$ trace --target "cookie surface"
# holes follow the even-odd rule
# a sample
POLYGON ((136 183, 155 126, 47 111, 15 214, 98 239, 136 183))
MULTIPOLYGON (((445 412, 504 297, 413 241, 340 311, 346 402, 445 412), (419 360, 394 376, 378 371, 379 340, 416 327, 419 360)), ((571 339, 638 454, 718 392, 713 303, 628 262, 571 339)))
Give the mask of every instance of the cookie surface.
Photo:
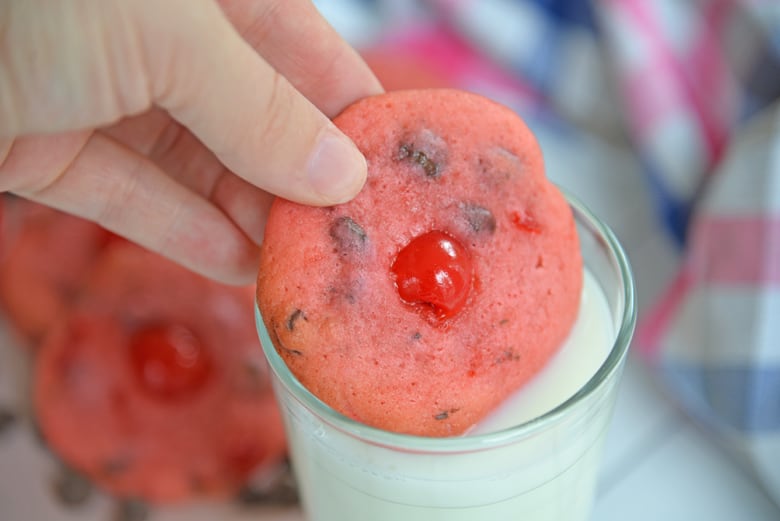
POLYGON ((3 251, 0 257, 0 305, 7 317, 27 346, 35 348, 52 325, 64 314, 77 298, 88 275, 104 246, 111 240, 112 235, 91 222, 30 202, 15 198, 8 206, 8 221, 2 245, 3 251))
POLYGON ((546 179, 540 150, 530 130, 511 110, 479 96, 452 90, 397 91, 356 102, 334 120, 353 140, 368 160, 368 179, 362 192, 349 203, 327 208, 312 208, 277 199, 270 213, 261 252, 256 301, 277 351, 300 382, 331 407, 356 420, 391 431, 430 436, 462 434, 541 369, 567 335, 577 314, 582 280, 582 263, 572 214, 562 194, 546 179))

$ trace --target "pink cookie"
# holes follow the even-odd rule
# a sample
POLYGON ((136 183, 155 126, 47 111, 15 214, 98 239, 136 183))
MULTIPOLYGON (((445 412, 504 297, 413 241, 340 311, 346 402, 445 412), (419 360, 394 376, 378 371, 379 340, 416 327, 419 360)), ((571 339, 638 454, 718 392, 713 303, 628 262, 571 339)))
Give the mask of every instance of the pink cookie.
POLYGON ((86 278, 104 247, 110 242, 120 239, 93 223, 22 199, 14 199, 8 206, 9 220, 2 246, 5 250, 0 257, 0 305, 14 327, 32 348, 37 348, 39 342, 55 322, 64 315, 79 295, 86 278))
POLYGON ((161 503, 208 497, 228 497, 237 493, 255 473, 271 470, 287 456, 281 418, 273 397, 268 371, 256 334, 252 312, 253 288, 224 286, 194 274, 161 257, 127 242, 108 245, 95 267, 88 284, 75 308, 49 333, 37 354, 34 377, 34 404, 42 434, 55 453, 102 488, 118 496, 161 503))
POLYGON ((453 90, 397 91, 356 102, 334 120, 366 156, 369 171, 366 186, 352 202, 329 208, 306 207, 283 200, 274 202, 267 224, 258 275, 257 303, 276 349, 296 377, 315 395, 343 414, 370 425, 392 431, 431 436, 462 434, 536 374, 556 351, 569 332, 578 311, 583 272, 575 226, 569 206, 557 188, 545 177, 540 149, 531 132, 513 111, 480 96, 453 90))

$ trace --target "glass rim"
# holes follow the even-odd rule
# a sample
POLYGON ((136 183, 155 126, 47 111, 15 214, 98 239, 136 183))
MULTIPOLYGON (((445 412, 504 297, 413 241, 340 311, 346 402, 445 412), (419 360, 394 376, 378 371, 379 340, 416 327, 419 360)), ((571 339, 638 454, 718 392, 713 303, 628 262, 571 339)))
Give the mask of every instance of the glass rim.
POLYGON ((261 345, 272 371, 284 386, 297 400, 327 423, 348 434, 374 444, 410 452, 448 453, 481 450, 495 446, 504 445, 528 436, 554 423, 570 409, 598 390, 619 369, 631 342, 636 322, 636 299, 633 275, 627 255, 613 231, 580 200, 565 190, 561 189, 575 216, 575 221, 582 221, 604 241, 618 269, 622 289, 623 307, 613 344, 607 357, 597 370, 579 390, 557 406, 534 418, 507 428, 480 434, 468 434, 450 437, 429 437, 388 431, 367 425, 352 419, 332 408, 309 391, 289 370, 271 341, 256 302, 255 306, 255 318, 261 345))

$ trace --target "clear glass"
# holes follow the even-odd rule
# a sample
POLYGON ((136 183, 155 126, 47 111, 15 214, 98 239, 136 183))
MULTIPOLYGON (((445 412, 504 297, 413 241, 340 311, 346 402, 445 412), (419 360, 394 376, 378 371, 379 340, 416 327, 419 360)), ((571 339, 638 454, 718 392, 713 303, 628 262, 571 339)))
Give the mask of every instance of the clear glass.
POLYGON ((285 422, 294 467, 306 516, 311 521, 504 521, 585 521, 590 515, 603 442, 610 421, 615 394, 636 322, 634 283, 626 255, 612 232, 580 202, 567 194, 577 224, 585 265, 603 289, 614 321, 614 341, 605 361, 585 385, 565 402, 533 420, 496 432, 447 438, 429 438, 399 434, 368 427, 339 414, 306 390, 293 376, 275 350, 258 312, 256 316, 260 339, 272 369, 275 391, 285 422))

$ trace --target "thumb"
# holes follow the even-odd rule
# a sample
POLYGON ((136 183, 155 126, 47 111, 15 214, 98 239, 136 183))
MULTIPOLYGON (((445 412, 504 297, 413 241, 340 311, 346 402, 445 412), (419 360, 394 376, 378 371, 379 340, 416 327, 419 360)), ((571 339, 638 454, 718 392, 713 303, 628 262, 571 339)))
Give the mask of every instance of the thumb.
POLYGON ((180 0, 163 2, 149 1, 131 3, 146 61, 153 100, 192 132, 233 172, 258 187, 285 198, 308 204, 326 205, 344 202, 354 196, 364 184, 366 173, 366 161, 352 142, 322 113, 264 60, 235 30, 216 3, 211 0, 180 0))

